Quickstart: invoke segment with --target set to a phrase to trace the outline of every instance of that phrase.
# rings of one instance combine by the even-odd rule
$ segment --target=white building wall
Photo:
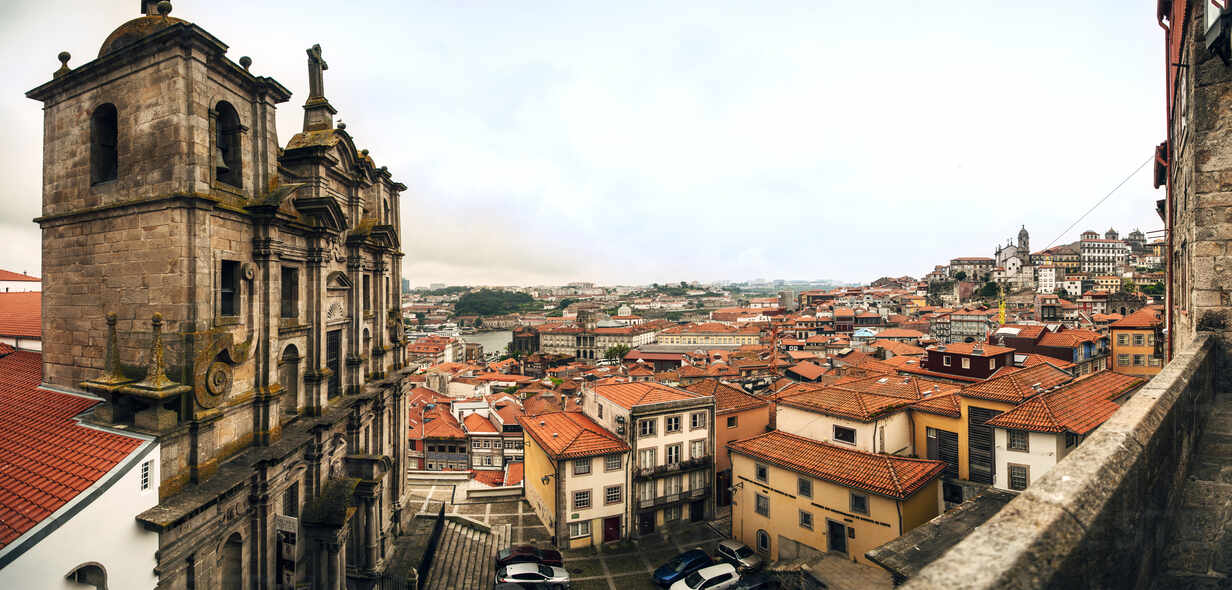
[[[107,484],[115,474],[123,474],[82,509],[6,566],[0,569],[0,589],[80,589],[84,586],[66,580],[66,575],[85,563],[99,564],[106,571],[108,589],[153,588],[159,583],[154,571],[157,564],[158,534],[144,530],[137,521],[135,516],[158,504],[158,443],[150,442],[142,446],[74,500],[84,499]],[[37,526],[0,550],[0,556],[20,548],[25,540],[41,530]],[[71,502],[39,524],[46,527],[67,514],[76,504]],[[149,490],[140,490],[141,464],[150,461]]]
[[[1008,433],[1004,428],[994,428],[995,457],[996,461],[994,487],[1010,491],[1008,480],[1008,464],[1026,465],[1029,469],[1029,485],[1047,473],[1065,454],[1064,443],[1064,434],[1057,434],[1028,432],[1028,451],[1007,450]]]
[[[37,292],[41,291],[41,281],[0,281],[0,293],[7,292]]]
[[[33,338],[21,338],[9,336],[0,336],[0,343],[8,344],[20,350],[33,351],[42,351],[41,339]]]

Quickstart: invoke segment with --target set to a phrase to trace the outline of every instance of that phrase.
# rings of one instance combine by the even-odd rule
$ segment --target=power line
[[[1084,213],[1043,249],[1046,250],[1050,248],[1094,210],[1110,197],[1155,158],[1153,155],[1149,157],[1094,205]]]

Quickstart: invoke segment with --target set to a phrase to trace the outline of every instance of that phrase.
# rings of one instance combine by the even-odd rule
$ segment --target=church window
[[[101,590],[105,590],[107,587],[106,573],[100,565],[93,563],[80,565],[76,568],[65,577],[70,581],[82,587],[89,587]]]
[[[107,103],[96,108],[91,118],[91,183],[95,184],[117,179],[118,170],[118,117],[116,108],[113,104]]]
[[[370,275],[365,274],[362,279],[363,312],[366,314],[371,312],[371,304]]]
[[[281,317],[286,318],[298,318],[298,269],[291,267],[283,267],[281,270]]]
[[[216,114],[216,131],[214,163],[217,180],[235,187],[242,187],[242,126],[235,108],[229,103],[224,101],[218,103],[215,108]]]
[[[221,262],[219,282],[219,314],[223,316],[239,316],[239,262],[235,261],[225,260]]]

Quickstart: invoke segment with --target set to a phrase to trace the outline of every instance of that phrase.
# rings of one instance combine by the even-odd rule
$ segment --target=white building
[[[1065,271],[1063,267],[1052,265],[1037,266],[1036,272],[1037,280],[1037,292],[1047,294],[1055,294],[1058,285],[1058,281],[1064,280],[1065,275]]]
[[[0,293],[13,292],[37,292],[41,291],[41,279],[22,273],[18,273],[0,269]]]
[[[137,515],[157,505],[160,476],[158,472],[160,446],[152,438],[78,423],[75,417],[100,402],[99,398],[40,389],[41,361],[39,353],[18,351],[0,357],[0,405],[3,409],[4,430],[0,434],[0,465],[5,465],[4,484],[0,488],[0,589],[153,588],[158,584],[156,554],[159,547],[157,533],[144,530],[136,521]]]
[[[1142,378],[1106,371],[1101,371],[1061,386],[1051,391],[1031,398],[1014,408],[988,421],[988,425],[994,427],[995,487],[1016,491],[1024,489],[1047,472],[1115,411],[1119,405],[1146,382]]]

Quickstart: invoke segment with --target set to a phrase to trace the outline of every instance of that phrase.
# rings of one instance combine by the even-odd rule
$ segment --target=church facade
[[[143,1],[142,16],[120,26],[104,42],[96,58],[72,68],[66,52],[51,80],[26,93],[44,107],[42,243],[43,258],[43,377],[46,387],[95,395],[105,400],[84,420],[97,426],[151,435],[159,442],[158,505],[136,516],[137,525],[158,533],[157,588],[378,588],[406,518],[407,416],[398,287],[401,283],[400,193],[405,190],[332,120],[336,112],[325,96],[322,51],[315,46],[307,51],[310,83],[303,128],[282,146],[275,127],[275,111],[292,93],[274,79],[251,72],[251,59],[227,57],[227,45],[197,25],[171,16],[171,3]]]
[[[1023,225],[1017,236],[1017,242],[1009,241],[1004,245],[999,245],[995,251],[995,266],[993,274],[994,280],[1005,283],[1013,290],[1034,289],[1036,282],[1035,269],[1031,262],[1029,240],[1029,234]]]

